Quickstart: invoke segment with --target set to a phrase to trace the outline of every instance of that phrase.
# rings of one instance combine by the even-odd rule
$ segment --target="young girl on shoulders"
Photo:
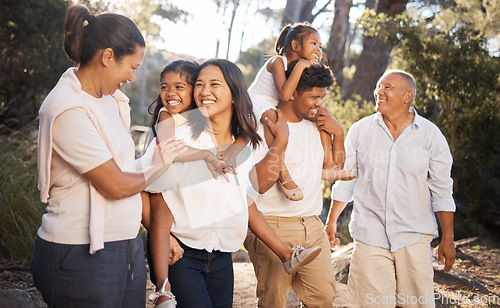
[[[199,69],[199,64],[183,60],[177,60],[166,66],[160,74],[160,93],[156,101],[151,104],[152,116],[151,128],[156,139],[151,142],[153,144],[176,135],[176,129],[186,124],[196,127],[198,123],[190,123],[194,117],[189,114],[197,106],[194,104],[193,89]],[[143,202],[143,223],[149,231],[148,252],[152,281],[157,285],[158,305],[162,307],[171,307],[174,301],[168,281],[168,266],[170,254],[170,248],[169,239],[173,221],[173,216],[163,195],[158,193],[165,190],[165,186],[161,181],[172,181],[172,179],[161,178],[147,188],[151,194],[151,198],[144,198],[151,203]],[[264,243],[270,247],[282,261],[285,269],[289,274],[295,272],[297,268],[311,262],[319,253],[322,247],[316,246],[306,249],[299,246],[291,248],[286,247],[272,231],[258,211],[252,200],[247,198],[249,203],[248,212],[248,224],[250,228]],[[251,139],[239,128],[234,136],[234,142],[223,152],[222,148],[206,149],[199,149],[187,146],[187,150],[175,160],[179,162],[190,162],[200,160],[204,160],[214,179],[204,179],[199,181],[219,180],[219,175],[224,177],[224,181],[229,182],[228,172],[236,175],[236,158]],[[238,97],[233,97],[233,109],[240,109],[235,104],[250,104],[250,100],[242,102],[238,101]],[[252,126],[250,132],[257,136]],[[200,101],[200,106],[208,102]],[[233,96],[230,91],[227,95]],[[251,105],[246,107],[251,110]],[[216,126],[211,129],[216,131]]]
[[[254,81],[250,86],[248,91],[254,105],[254,112],[263,125],[266,142],[270,146],[274,137],[263,119],[268,118],[276,118],[275,109],[280,101],[288,101],[294,92],[304,69],[310,66],[319,64],[322,54],[319,32],[308,23],[304,22],[285,26],[282,30],[275,44],[275,54],[264,65],[259,71]],[[331,115],[326,107],[321,107],[318,112],[316,118],[325,155],[322,175],[322,179],[334,181],[339,180],[349,180],[355,178],[355,174],[342,169],[344,157],[333,157],[332,135],[322,128],[324,118]],[[303,194],[300,188],[294,181],[287,168],[283,165],[280,171],[278,183],[285,196],[290,200],[297,201],[303,199]],[[298,61],[288,79],[284,76],[288,66],[295,60]]]

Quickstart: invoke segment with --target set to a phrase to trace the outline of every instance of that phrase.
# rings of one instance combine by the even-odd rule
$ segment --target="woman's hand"
[[[153,156],[152,163],[155,166],[163,167],[168,166],[180,155],[187,150],[184,140],[175,140],[175,137],[169,137],[161,142],[155,147]]]

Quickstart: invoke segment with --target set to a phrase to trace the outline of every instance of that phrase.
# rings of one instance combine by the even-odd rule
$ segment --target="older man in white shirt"
[[[455,205],[452,195],[452,180],[450,176],[452,159],[446,139],[435,125],[417,114],[412,105],[416,92],[416,82],[409,73],[397,70],[389,70],[380,78],[374,91],[377,113],[360,120],[350,127],[346,140],[346,159],[345,168],[356,172],[357,180],[337,182],[332,189],[332,203],[326,229],[331,241],[335,238],[337,219],[349,201],[353,200],[353,210],[349,230],[355,242],[348,283],[349,294],[356,305],[362,307],[434,307],[432,255],[429,243],[439,234],[435,214],[437,214],[442,230],[442,236],[438,251],[440,264],[445,259],[445,272],[449,271],[455,260],[455,251],[453,241],[453,217]]]

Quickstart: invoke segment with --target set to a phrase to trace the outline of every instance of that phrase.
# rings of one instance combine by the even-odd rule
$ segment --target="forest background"
[[[455,239],[477,236],[490,245],[498,247],[500,235],[500,148],[500,49],[500,0],[285,0],[281,8],[271,7],[271,0],[199,0],[199,6],[209,2],[217,11],[217,20],[204,26],[218,32],[213,57],[228,58],[231,50],[237,49],[236,62],[244,73],[248,85],[273,49],[275,36],[285,24],[307,20],[320,30],[323,41],[325,63],[331,67],[337,81],[324,103],[347,131],[351,124],[374,111],[373,90],[378,79],[387,68],[405,69],[416,77],[418,91],[414,106],[418,112],[438,125],[448,140],[454,160],[452,173],[457,210],[455,221]],[[14,259],[29,259],[33,239],[45,209],[39,198],[36,162],[38,110],[44,98],[71,63],[65,56],[62,47],[62,30],[66,8],[74,1],[58,0],[0,0],[0,256]],[[162,47],[162,25],[166,21],[179,25],[193,23],[191,12],[181,9],[169,0],[125,0],[118,2],[98,1],[76,1],[86,5],[94,12],[110,11],[124,14],[134,20],[147,39],[147,53],[133,84],[127,85],[124,90],[131,100],[134,137],[149,123],[148,106],[158,95],[158,76],[161,68],[170,61],[181,58],[204,61],[188,54],[176,54]],[[237,25],[252,25],[260,16],[270,31],[259,43],[243,50],[244,29],[236,34]],[[349,240],[346,224],[349,220],[349,206],[341,225],[343,239]],[[324,183],[324,204],[327,211],[331,183]]]

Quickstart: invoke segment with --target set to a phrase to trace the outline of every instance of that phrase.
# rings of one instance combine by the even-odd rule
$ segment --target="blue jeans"
[[[150,280],[156,287],[156,278],[154,270],[154,265],[152,260],[152,256],[150,242],[150,234],[149,231],[146,235],[145,246],[146,255],[149,268],[150,272]]]
[[[201,308],[220,307],[231,308],[233,299],[234,275],[233,270],[231,253],[217,251],[209,252],[205,250],[193,249],[179,242],[184,251],[183,257],[169,268],[169,280],[172,287],[172,291],[176,298],[178,308],[188,308],[197,307]]]
[[[142,239],[139,235],[134,239],[110,242],[104,242],[104,248],[91,255],[89,251],[89,244],[81,245],[73,245],[59,244],[46,241],[36,235],[31,260],[31,268],[35,285],[42,294],[44,300],[49,307],[83,307],[94,308],[105,307],[144,308],[146,301],[146,271]]]

